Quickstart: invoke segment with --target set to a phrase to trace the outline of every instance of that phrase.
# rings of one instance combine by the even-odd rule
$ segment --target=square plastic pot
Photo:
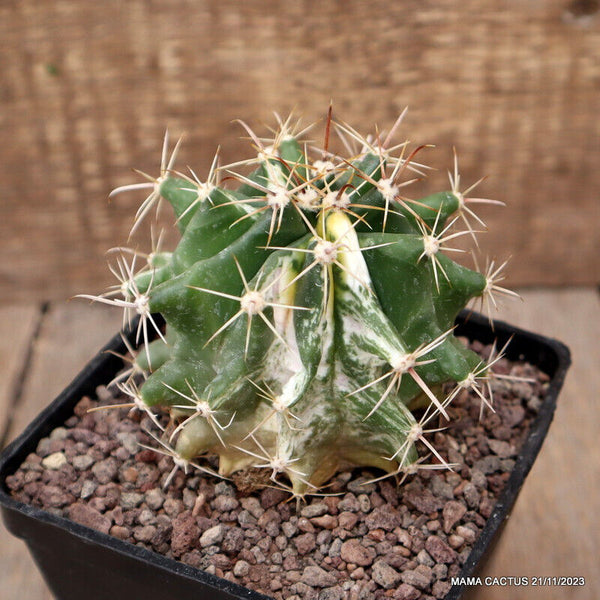
[[[109,382],[122,367],[122,361],[108,351],[124,354],[126,350],[120,335],[116,335],[86,366],[66,389],[44,410],[40,413],[21,435],[0,454],[0,505],[5,525],[12,534],[24,540],[54,596],[61,600],[129,600],[139,598],[146,600],[164,600],[170,598],[201,600],[229,600],[236,599],[265,600],[269,597],[200,570],[17,501],[9,495],[5,481],[36,448],[39,441],[70,417],[77,402],[85,395],[93,395],[97,386]],[[512,336],[507,352],[508,358],[526,360],[551,376],[548,391],[518,456],[510,477],[460,573],[460,577],[474,576],[490,552],[540,449],[554,415],[558,395],[570,363],[569,350],[560,342],[521,330],[501,322],[495,322],[493,331],[485,318],[475,314],[460,314],[456,333],[489,345],[496,339],[500,347]],[[448,593],[445,600],[457,600],[463,593],[462,586],[454,585]]]

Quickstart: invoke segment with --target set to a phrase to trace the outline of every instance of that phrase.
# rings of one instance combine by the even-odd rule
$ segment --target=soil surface
[[[383,473],[364,469],[340,473],[326,491],[328,495],[310,497],[298,507],[283,490],[266,487],[252,490],[264,477],[264,471],[250,470],[226,481],[178,469],[167,487],[163,487],[173,468],[173,459],[139,445],[158,446],[143,430],[153,428],[146,415],[124,408],[89,411],[93,407],[116,403],[112,391],[98,387],[96,399],[83,398],[65,424],[40,441],[36,453],[29,455],[18,471],[5,481],[16,499],[246,586],[276,599],[299,600],[368,600],[382,598],[410,600],[444,597],[450,587],[450,578],[458,574],[509,476],[518,451],[544,396],[548,377],[530,365],[502,359],[493,366],[496,373],[534,379],[530,382],[492,379],[495,411],[485,410],[480,420],[480,399],[472,392],[463,391],[448,408],[451,418],[449,427],[428,437],[447,462],[458,464],[453,471],[422,469],[398,486],[394,477],[370,483]],[[470,346],[485,358],[491,349],[475,342]]]

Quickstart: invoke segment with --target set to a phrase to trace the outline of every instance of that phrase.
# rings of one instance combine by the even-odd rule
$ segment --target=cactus
[[[169,408],[170,427],[155,438],[164,452],[174,457],[175,468],[200,467],[199,461],[205,454],[218,454],[221,477],[249,467],[266,468],[272,483],[300,496],[316,492],[338,471],[349,466],[373,466],[391,475],[449,466],[426,437],[426,426],[449,419],[448,407],[461,389],[472,388],[491,407],[485,392],[490,367],[452,335],[456,314],[472,299],[495,302],[494,294],[513,294],[499,285],[501,269],[492,264],[485,275],[461,266],[448,257],[453,239],[465,235],[475,238],[474,223],[483,224],[472,210],[473,203],[493,201],[466,197],[472,188],[461,194],[456,155],[450,190],[412,201],[401,194],[401,188],[422,175],[425,167],[414,161],[418,149],[408,154],[408,143],[391,144],[404,112],[385,139],[363,137],[347,124],[335,122],[328,113],[324,147],[314,152],[303,140],[299,124],[279,119],[274,138],[264,141],[246,127],[256,151],[255,158],[219,168],[216,155],[206,181],[173,170],[178,144],[169,160],[166,135],[159,178],[115,189],[114,193],[146,187],[151,192],[138,211],[134,229],[162,198],[172,205],[181,239],[173,252],[162,251],[158,243],[148,255],[120,249],[114,271],[120,282],[110,293],[87,297],[124,308],[127,316],[139,315],[138,336],[143,345],[128,373],[131,379],[117,384],[134,399],[132,407],[147,411],[158,426],[152,407]],[[344,157],[328,149],[331,131],[336,130],[350,156]],[[417,450],[421,444],[436,458],[427,466]],[[164,334],[152,315],[159,312],[167,323]]]

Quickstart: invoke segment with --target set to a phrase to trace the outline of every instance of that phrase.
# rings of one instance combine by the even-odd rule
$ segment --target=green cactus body
[[[355,465],[375,466],[391,474],[407,470],[418,461],[417,442],[424,439],[419,409],[445,418],[450,397],[441,396],[442,385],[451,380],[465,387],[486,374],[479,358],[451,335],[457,313],[473,298],[484,296],[491,288],[490,278],[461,266],[442,253],[454,220],[461,215],[464,199],[454,190],[413,201],[403,200],[385,170],[401,173],[412,164],[371,147],[348,162],[332,155],[333,169],[323,170],[305,154],[304,146],[282,130],[271,149],[260,151],[256,168],[235,191],[214,185],[200,193],[188,180],[169,174],[161,179],[158,193],[172,205],[182,238],[173,253],[154,253],[148,267],[132,277],[125,289],[125,299],[144,296],[150,312],[163,314],[167,328],[165,338],[151,342],[138,354],[137,364],[149,374],[141,387],[141,397],[147,406],[170,407],[175,430],[172,436],[176,456],[188,463],[207,453],[219,454],[219,473],[224,476],[250,466],[269,468],[273,481],[301,495],[317,490],[340,469]]]

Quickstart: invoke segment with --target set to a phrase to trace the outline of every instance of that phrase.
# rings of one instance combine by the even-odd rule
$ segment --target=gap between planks
[[[8,438],[10,428],[21,397],[36,337],[38,336],[42,321],[47,308],[46,304],[36,305],[32,304],[27,306],[6,306],[0,307],[0,448],[4,447]]]

